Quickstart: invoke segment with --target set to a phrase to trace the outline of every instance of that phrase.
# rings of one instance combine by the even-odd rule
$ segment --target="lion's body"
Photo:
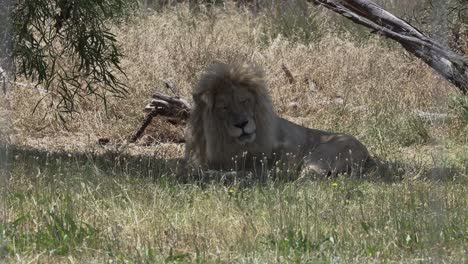
[[[226,170],[253,169],[266,160],[274,162],[280,160],[293,164],[300,165],[303,172],[324,175],[347,173],[361,167],[369,158],[368,150],[360,142],[350,135],[332,133],[308,128],[300,126],[277,116],[273,108],[262,73],[258,68],[245,65],[237,65],[215,64],[201,78],[193,93],[194,107],[189,120],[186,138],[186,158],[191,166],[201,166],[209,169]]]

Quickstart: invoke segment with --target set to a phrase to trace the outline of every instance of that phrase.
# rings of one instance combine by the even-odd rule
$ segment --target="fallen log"
[[[435,70],[442,76],[453,84],[465,94],[468,93],[468,60],[462,56],[454,52],[427,36],[407,22],[397,17],[371,1],[365,0],[307,0],[315,4],[322,6],[335,12],[351,20],[356,23],[371,29],[375,30],[375,32],[398,42],[409,52],[419,58]]]
[[[171,118],[172,122],[174,122],[174,119],[187,120],[189,116],[191,107],[189,103],[185,100],[177,96],[170,96],[159,92],[155,92],[152,96],[151,102],[144,108],[147,113],[141,124],[129,138],[129,142],[136,142],[143,134],[148,125],[152,122],[153,118],[159,115]]]

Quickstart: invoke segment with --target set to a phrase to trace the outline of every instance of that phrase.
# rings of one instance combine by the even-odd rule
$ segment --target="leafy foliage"
[[[122,55],[119,50],[115,36],[109,29],[107,22],[111,19],[119,18],[126,14],[135,2],[122,0],[24,0],[16,2],[11,18],[13,26],[13,41],[14,45],[13,56],[18,74],[31,78],[45,89],[52,98],[50,106],[56,107],[59,117],[63,120],[63,113],[72,113],[76,111],[75,101],[77,97],[92,95],[102,99],[105,105],[107,95],[123,96],[127,92],[125,86],[119,79],[122,70],[119,65]]]

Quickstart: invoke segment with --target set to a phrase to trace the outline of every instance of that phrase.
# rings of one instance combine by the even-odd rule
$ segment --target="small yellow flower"
[[[233,195],[237,193],[238,191],[238,189],[234,187],[230,187],[228,190],[228,194],[231,195]]]
[[[333,182],[331,185],[331,186],[336,187],[338,186],[338,183],[337,182]]]

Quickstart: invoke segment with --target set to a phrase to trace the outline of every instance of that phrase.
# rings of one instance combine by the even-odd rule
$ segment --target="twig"
[[[286,66],[284,63],[280,65],[282,66],[281,67],[285,74],[288,80],[289,84],[294,84],[295,82],[295,80],[291,72]]]
[[[153,118],[157,116],[158,114],[157,109],[154,109],[146,115],[143,121],[140,126],[131,136],[129,140],[129,142],[133,143],[137,141],[142,135],[149,124],[152,122]]]

